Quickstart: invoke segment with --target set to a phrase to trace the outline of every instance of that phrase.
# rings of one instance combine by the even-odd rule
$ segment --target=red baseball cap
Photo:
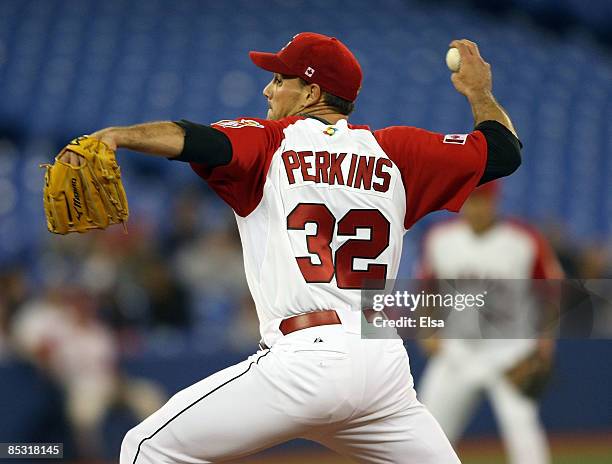
[[[300,77],[310,83],[316,83],[325,91],[338,97],[351,101],[356,99],[361,86],[362,78],[362,72],[358,61],[348,48],[336,38],[310,32],[296,34],[291,41],[277,53],[250,51],[249,55],[254,64],[268,71],[281,74]]]

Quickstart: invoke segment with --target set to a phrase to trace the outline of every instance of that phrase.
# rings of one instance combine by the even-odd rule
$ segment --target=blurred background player
[[[551,461],[544,429],[538,417],[536,397],[541,391],[523,391],[522,387],[530,380],[522,376],[540,376],[549,370],[554,355],[554,341],[543,334],[540,339],[486,339],[486,332],[480,338],[466,339],[442,338],[453,335],[443,334],[422,340],[422,344],[430,359],[421,380],[419,394],[423,402],[437,419],[451,442],[457,443],[484,392],[489,397],[511,464],[545,464]],[[531,279],[560,279],[564,275],[557,259],[545,238],[534,229],[518,222],[498,216],[497,207],[500,184],[496,181],[484,185],[475,190],[463,206],[460,218],[436,224],[425,236],[419,274],[422,279],[507,279],[511,297],[501,298],[499,292],[489,292],[488,299],[498,299],[484,308],[510,320],[529,319],[532,313],[541,309],[529,303],[532,299],[521,294],[531,291],[522,285]],[[445,330],[455,323],[461,324],[466,321],[480,330],[478,321],[470,320],[467,312],[451,314]],[[530,373],[531,364],[537,357],[537,369]]]
[[[102,435],[103,421],[113,407],[125,407],[137,418],[142,420],[151,414],[165,402],[165,395],[156,384],[147,380],[124,376],[119,367],[117,345],[112,332],[96,318],[97,305],[91,297],[76,289],[64,288],[50,292],[46,295],[25,305],[14,320],[12,330],[14,346],[23,356],[57,382],[66,394],[65,411],[76,443],[78,456],[93,459],[104,454]]]

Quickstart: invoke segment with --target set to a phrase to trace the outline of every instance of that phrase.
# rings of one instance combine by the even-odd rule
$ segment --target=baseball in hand
[[[449,49],[446,55],[446,63],[449,69],[453,72],[458,72],[460,67],[461,61],[461,57],[458,49],[453,47]]]

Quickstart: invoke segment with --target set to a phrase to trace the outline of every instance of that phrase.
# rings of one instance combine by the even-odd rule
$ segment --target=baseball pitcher
[[[274,75],[263,91],[268,107],[267,119],[240,117],[204,125],[182,120],[103,129],[78,143],[93,141],[107,154],[120,147],[187,163],[235,212],[243,248],[246,276],[259,316],[262,340],[261,349],[245,361],[221,371],[176,394],[161,409],[127,433],[122,446],[120,464],[209,463],[236,459],[294,438],[307,438],[360,462],[439,464],[460,462],[433,416],[416,399],[407,355],[401,340],[365,340],[360,338],[360,291],[367,283],[396,277],[405,233],[423,216],[438,209],[457,211],[476,185],[510,174],[520,165],[520,145],[509,117],[493,97],[490,67],[482,58],[475,43],[463,39],[451,42],[461,53],[461,70],[451,75],[456,90],[467,97],[474,114],[475,128],[471,133],[442,135],[403,125],[373,131],[367,126],[347,123],[362,83],[361,65],[347,47],[337,39],[314,33],[299,33],[277,53],[250,52],[253,63]],[[127,220],[127,202],[122,201],[119,172],[114,169],[88,187],[85,174],[77,181],[53,179],[53,166],[48,174],[48,186],[57,186],[48,194],[49,228],[57,232],[84,231],[92,221],[96,228]],[[82,173],[88,173],[91,162],[79,147],[68,146],[55,163]],[[96,204],[109,208],[106,216],[91,213],[83,198],[102,198]],[[115,195],[94,194],[110,184]],[[75,204],[86,214],[76,215]]]

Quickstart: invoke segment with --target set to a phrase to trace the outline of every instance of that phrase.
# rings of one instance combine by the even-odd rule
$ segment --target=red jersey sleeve
[[[439,210],[458,211],[479,182],[485,169],[487,157],[487,144],[484,136],[479,130],[468,134],[459,134],[443,135],[408,126],[395,126],[373,132],[374,136],[387,155],[399,168],[406,193],[406,213],[404,225],[406,230],[428,213]]]
[[[211,188],[239,215],[243,217],[248,216],[258,205],[261,200],[266,177],[273,155],[281,144],[283,137],[283,129],[286,125],[279,122],[253,118],[242,118],[234,120],[224,120],[211,124],[213,128],[223,132],[230,140],[232,147],[232,158],[229,164],[210,169],[200,163],[190,163],[193,170],[202,178],[207,181]]]
[[[564,278],[564,273],[557,257],[551,246],[543,235],[535,230],[531,230],[531,235],[535,242],[536,248],[535,258],[532,273],[532,279],[560,279]]]

